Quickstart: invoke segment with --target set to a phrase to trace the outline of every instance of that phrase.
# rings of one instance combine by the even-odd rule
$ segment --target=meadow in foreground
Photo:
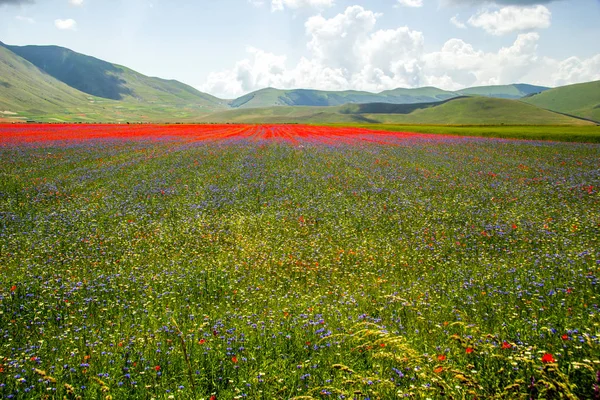
[[[97,135],[56,134],[55,127],[4,128],[0,133],[0,398],[165,399],[276,399],[507,398],[600,398],[599,235],[600,146],[594,145],[366,132],[308,127],[214,127],[200,134],[191,127],[160,134],[162,128],[123,128],[123,134],[101,135],[115,127],[95,127]],[[46,136],[57,141],[40,142]]]

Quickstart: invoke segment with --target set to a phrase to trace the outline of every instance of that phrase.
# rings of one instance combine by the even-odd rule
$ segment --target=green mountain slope
[[[212,109],[226,107],[225,102],[215,97],[199,91],[178,81],[149,77],[125,67],[114,64],[64,48],[56,46],[12,46],[4,45],[11,51],[27,60],[48,74],[74,88],[91,95],[108,99],[157,104],[205,106]]]
[[[30,63],[0,45],[0,110],[4,116],[16,114],[13,113],[26,112],[32,114],[44,112],[52,113],[61,112],[66,108],[87,105],[92,101],[83,93],[74,89],[46,74]]]
[[[600,81],[591,82],[571,85],[555,88],[522,100],[528,103],[546,109],[590,119],[600,122]]]
[[[545,91],[551,89],[547,87],[524,84],[514,84],[510,85],[498,85],[488,86],[472,87],[457,91],[459,94],[469,96],[482,96],[495,98],[514,99],[519,99],[527,96]]]
[[[230,101],[229,105],[234,108],[253,108],[279,106],[336,106],[349,103],[371,103],[376,102],[406,104],[441,101],[458,96],[458,94],[431,87],[413,89],[398,89],[375,93],[360,91],[326,91],[303,89],[284,90],[269,88],[259,90]]]
[[[241,109],[217,112],[201,119],[206,122],[295,123],[354,123],[358,122],[371,123],[426,124],[485,125],[590,125],[590,122],[555,113],[515,100],[479,97],[462,97],[442,102],[407,105],[392,105],[384,103],[366,104],[351,104],[335,107],[305,107],[300,106]]]

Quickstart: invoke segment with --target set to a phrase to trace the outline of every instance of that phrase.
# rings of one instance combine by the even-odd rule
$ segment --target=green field
[[[388,399],[405,397],[423,399],[592,399],[600,365],[599,248],[599,146],[595,144],[514,141],[436,136],[400,139],[387,146],[364,140],[361,144],[229,140],[213,142],[149,141],[105,141],[2,145],[0,154],[0,397],[8,399],[245,399]]]
[[[499,125],[493,126],[485,126],[473,125],[471,126],[459,125],[450,126],[446,125],[409,125],[379,124],[375,125],[369,124],[330,124],[326,126],[344,126],[400,132],[410,132],[444,134],[464,136],[472,136],[494,138],[538,140],[544,140],[566,142],[577,142],[600,143],[600,126],[594,125],[572,126],[544,126],[526,125],[504,126]]]

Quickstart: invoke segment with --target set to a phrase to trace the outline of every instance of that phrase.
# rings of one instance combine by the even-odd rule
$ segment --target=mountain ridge
[[[241,120],[313,121],[332,122],[345,120],[374,123],[389,121],[399,121],[419,123],[526,123],[583,124],[575,118],[591,119],[600,113],[600,100],[594,83],[552,89],[523,83],[474,87],[453,91],[447,91],[431,86],[416,88],[396,88],[375,93],[357,90],[329,91],[313,89],[290,89],[264,88],[230,100],[224,100],[198,90],[177,80],[146,76],[125,66],[115,64],[59,46],[11,46],[0,42],[0,120],[32,119],[46,121],[105,121],[109,122],[146,121],[150,122],[209,121],[226,118],[236,121]],[[572,99],[559,107],[545,104],[543,99],[560,97],[565,89]],[[581,88],[585,89],[585,101],[579,101],[577,92]]]

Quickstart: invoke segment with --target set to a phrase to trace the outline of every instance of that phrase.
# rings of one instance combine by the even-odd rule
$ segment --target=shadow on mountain
[[[430,108],[438,106],[454,100],[465,98],[469,96],[462,96],[438,102],[434,102],[410,104],[373,103],[359,104],[347,104],[341,107],[339,112],[342,114],[409,114],[417,110]]]
[[[77,53],[65,48],[54,46],[5,46],[11,51],[24,58],[48,74],[70,86],[88,94],[108,99],[119,100],[128,95],[133,95],[132,90],[125,86],[126,81],[120,78],[121,69],[110,63],[88,56]]]

